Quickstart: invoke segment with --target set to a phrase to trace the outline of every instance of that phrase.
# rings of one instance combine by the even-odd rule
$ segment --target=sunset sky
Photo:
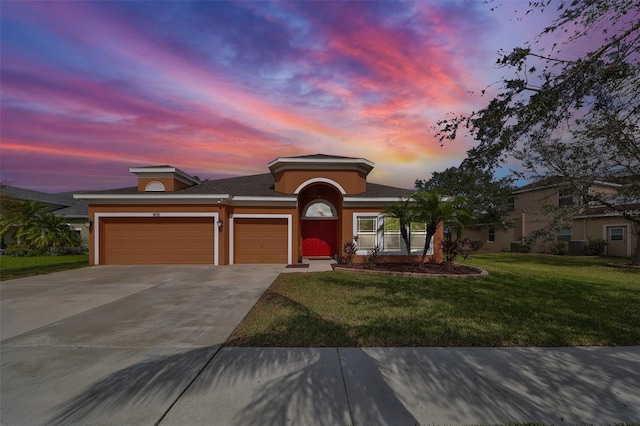
[[[488,101],[478,93],[505,73],[494,66],[498,49],[510,49],[533,37],[549,20],[538,14],[521,19],[527,2],[513,1],[487,5],[477,1],[363,2],[283,2],[57,1],[53,2],[3,1],[1,7],[1,178],[5,184],[51,192],[135,186],[135,176],[128,172],[130,167],[169,164],[204,179],[268,172],[267,163],[278,157],[319,153],[367,158],[376,164],[369,181],[410,188],[415,180],[460,163],[471,141],[461,141],[441,147],[434,136],[434,123],[449,112],[468,112]]]

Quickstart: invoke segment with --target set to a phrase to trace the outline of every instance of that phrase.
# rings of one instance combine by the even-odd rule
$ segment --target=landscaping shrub
[[[376,267],[377,258],[380,252],[380,248],[378,244],[375,248],[369,250],[369,254],[367,256],[365,260],[365,264],[364,265],[366,269],[375,269]]]
[[[604,250],[608,243],[604,240],[602,239],[593,239],[595,240],[590,240],[588,241],[586,254],[589,255],[602,255],[604,251]]]
[[[555,255],[566,255],[568,252],[567,246],[565,242],[557,242],[556,244],[551,247],[551,253]]]
[[[343,253],[341,259],[342,263],[347,265],[351,265],[353,261],[354,256],[356,255],[357,247],[357,243],[354,241],[346,241],[343,246]]]
[[[469,251],[466,247],[469,245],[469,240],[465,238],[453,240],[450,236],[446,236],[442,243],[442,246],[444,258],[443,266],[444,270],[451,269],[453,263],[458,256],[462,256],[465,260],[468,257]]]
[[[454,240],[450,237],[446,237],[442,243],[443,253],[446,261],[454,261],[460,254],[465,260],[470,252],[465,248],[469,245],[469,240],[466,238],[458,239]]]
[[[482,247],[484,244],[484,242],[479,240],[473,240],[472,242],[471,240],[469,244],[471,252],[472,251],[479,251]]]

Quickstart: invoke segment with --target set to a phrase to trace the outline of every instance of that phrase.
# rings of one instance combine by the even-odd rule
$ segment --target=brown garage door
[[[100,264],[214,264],[214,226],[212,217],[200,218],[166,218],[102,218],[101,223],[101,241]]]
[[[287,263],[288,257],[288,226],[287,219],[241,219],[239,218],[234,220],[234,263]]]

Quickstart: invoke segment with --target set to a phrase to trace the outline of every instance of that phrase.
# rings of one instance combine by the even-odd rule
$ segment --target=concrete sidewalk
[[[325,272],[334,271],[331,265],[336,263],[336,261],[332,259],[304,259],[303,263],[308,265],[308,267],[294,267],[284,268],[280,273],[296,273],[319,272]]]
[[[592,347],[582,348],[222,348],[162,420],[160,425],[234,425],[280,425],[289,424],[312,425],[351,425],[490,424],[510,422],[540,422],[558,424],[603,424],[640,422],[640,347]]]

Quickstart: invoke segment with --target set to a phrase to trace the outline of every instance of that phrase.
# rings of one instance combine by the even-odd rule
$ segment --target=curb
[[[484,270],[484,269],[467,265],[463,265],[479,272],[476,274],[433,274],[425,273],[407,272],[389,271],[379,270],[357,269],[340,266],[334,266],[334,271],[338,272],[361,273],[379,275],[387,275],[410,276],[417,278],[461,278],[459,279],[469,278],[484,277],[489,275],[488,271]]]

